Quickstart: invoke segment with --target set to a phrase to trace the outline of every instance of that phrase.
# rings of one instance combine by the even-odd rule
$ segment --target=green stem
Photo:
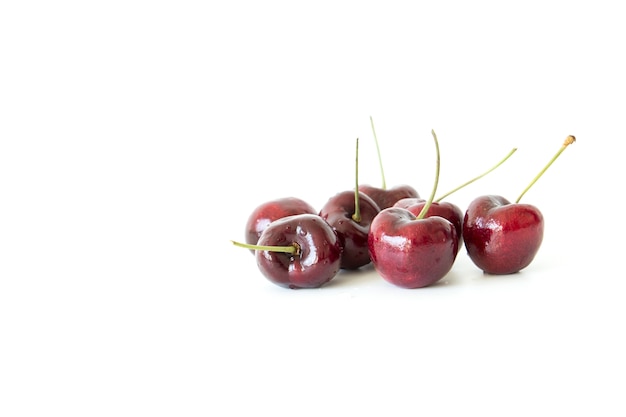
[[[435,202],[440,202],[446,197],[472,183],[481,178],[485,176],[497,168],[508,159],[511,155],[517,151],[517,148],[513,148],[506,157],[497,164],[487,171],[482,174],[463,184],[447,193],[435,200]]]
[[[519,202],[524,195],[545,172],[560,155],[568,146],[574,143],[576,139],[573,135],[569,135],[565,140],[563,144],[556,154],[552,158],[548,163],[539,173],[532,181],[523,191],[519,196],[515,202],[515,203],[519,203]]]
[[[361,221],[361,217],[359,199],[359,188],[358,173],[359,171],[358,166],[359,140],[357,137],[356,142],[356,159],[355,164],[356,170],[355,177],[356,181],[355,192],[355,211],[352,216],[353,220],[358,223]]]
[[[440,155],[439,146],[436,134],[435,134],[434,130],[431,130],[435,143],[437,159],[436,157],[436,170],[434,186],[430,196],[426,203],[416,218],[417,219],[423,219],[426,215],[434,199],[435,194],[437,190],[440,170]]]
[[[296,244],[289,246],[275,246],[255,245],[233,241],[231,241],[234,245],[240,247],[253,250],[262,250],[266,251],[279,252],[293,254],[299,254],[299,248]]]
[[[375,141],[378,157],[382,180],[382,189],[386,191],[386,183],[384,171],[383,167],[381,154],[377,137],[374,126],[373,120],[371,116],[370,117],[370,122],[373,134]]]

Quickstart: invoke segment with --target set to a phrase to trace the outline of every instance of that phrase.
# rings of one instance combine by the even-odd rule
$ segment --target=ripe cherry
[[[330,198],[321,209],[319,215],[331,225],[338,235],[343,247],[341,269],[357,269],[370,263],[370,257],[368,249],[368,236],[372,220],[376,217],[380,210],[376,202],[363,192],[358,191],[358,138],[356,144],[357,155],[356,160],[356,185],[354,190],[340,192]]]
[[[252,245],[233,241],[236,246],[254,250],[258,268],[267,279],[273,283],[280,286],[293,289],[306,288],[317,288],[327,283],[335,277],[340,268],[342,248],[340,240],[334,230],[326,221],[316,214],[299,214],[281,218],[269,224],[262,233],[256,245]]]
[[[382,210],[372,223],[368,242],[372,262],[380,275],[390,283],[403,288],[419,288],[431,285],[443,278],[451,269],[458,253],[458,237],[454,225],[446,219],[438,216],[426,217],[433,200],[437,187],[440,163],[438,142],[434,131],[432,132],[437,151],[437,159],[435,181],[432,193],[420,213],[416,216],[408,210],[400,207],[392,207]]]
[[[308,213],[311,214],[317,214],[316,210],[307,202],[297,197],[285,197],[272,200],[261,204],[252,211],[247,220],[245,228],[245,242],[252,245],[256,244],[264,229],[268,227],[270,223],[278,219],[292,215]],[[254,253],[254,249],[250,252]]]
[[[484,195],[476,198],[469,205],[464,216],[463,233],[464,242],[468,255],[474,264],[488,274],[501,275],[515,273],[527,267],[534,259],[542,243],[544,230],[544,218],[540,210],[534,205],[519,203],[522,197],[564,150],[568,146],[575,142],[575,136],[569,135],[557,153],[532,181],[520,195],[514,203],[499,195]]]

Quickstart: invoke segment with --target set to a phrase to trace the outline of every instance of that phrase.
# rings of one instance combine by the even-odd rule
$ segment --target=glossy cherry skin
[[[380,210],[377,204],[370,197],[359,191],[359,203],[361,218],[359,222],[355,221],[352,217],[355,212],[355,191],[345,191],[337,194],[330,198],[322,208],[318,214],[331,225],[339,237],[343,247],[343,251],[341,264],[341,268],[346,269],[357,269],[371,262],[368,249],[368,236],[372,220],[376,217]]]
[[[341,242],[333,229],[326,221],[316,214],[299,214],[281,218],[274,221],[263,231],[258,241],[258,245],[267,246],[288,246],[295,245],[299,248],[298,253],[294,254],[263,250],[256,250],[256,259],[258,268],[268,280],[279,286],[293,289],[321,287],[335,277],[340,268],[342,249]]]
[[[458,240],[454,225],[442,217],[436,216],[419,219],[411,212],[403,208],[391,207],[381,211],[372,223],[368,241],[369,250],[373,265],[379,274],[387,281],[397,286],[410,289],[426,287],[435,283],[445,276],[452,268],[458,252]]]
[[[492,195],[485,195],[474,199],[469,205],[464,216],[463,233],[464,243],[469,257],[476,266],[488,274],[501,275],[515,273],[528,266],[533,260],[539,249],[543,239],[544,225],[544,219],[542,213],[533,205],[517,203],[512,204],[502,196]]]
[[[264,229],[272,222],[278,219],[291,215],[308,213],[309,214],[317,214],[317,211],[308,203],[300,198],[292,197],[285,197],[266,202],[256,207],[249,216],[246,223],[245,236],[246,243],[254,245],[257,244],[259,238]],[[253,249],[251,252],[254,253]]]
[[[460,250],[463,245],[462,235],[464,214],[462,210],[456,205],[452,203],[443,201],[445,202],[432,202],[426,215],[426,217],[437,216],[443,217],[453,224],[457,233],[458,241],[458,250]],[[405,198],[398,201],[394,204],[394,207],[404,208],[412,212],[417,217],[426,203],[426,200],[419,198]]]
[[[408,185],[400,185],[385,189],[364,184],[365,185],[359,185],[358,189],[373,199],[378,205],[381,210],[392,206],[399,200],[403,198],[418,198],[420,197],[417,191],[412,187]]]

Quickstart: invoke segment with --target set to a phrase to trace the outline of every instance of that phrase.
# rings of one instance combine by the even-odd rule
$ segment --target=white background
[[[467,2],[275,2],[110,1],[106,2],[4,2],[0,7],[0,414],[4,416],[62,416],[390,415],[624,415],[625,359],[622,189],[625,102],[624,15],[613,1]],[[298,196],[319,209],[332,194],[354,187],[354,144],[361,138],[359,182],[379,185],[381,179],[368,117],[376,124],[388,187],[406,182],[428,197],[434,182],[435,152],[430,130],[436,130],[441,147],[440,191],[447,191],[490,168],[514,146],[518,152],[495,172],[446,199],[464,208],[478,194],[499,194],[513,200],[549,160],[569,133],[578,137],[522,200],[540,208],[546,220],[545,240],[534,262],[519,274],[503,277],[483,276],[462,250],[450,274],[433,287],[407,291],[384,282],[371,267],[341,275],[321,289],[293,291],[274,286],[261,275],[248,251],[234,247],[229,240],[242,240],[246,216],[260,203],[282,196]]]

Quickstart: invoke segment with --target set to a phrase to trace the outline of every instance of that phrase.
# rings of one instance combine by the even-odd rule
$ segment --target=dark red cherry
[[[363,193],[359,192],[358,195],[360,210],[359,218],[355,218],[355,191],[345,191],[337,194],[329,199],[320,211],[319,215],[328,222],[338,235],[344,249],[342,257],[341,268],[348,269],[356,269],[370,263],[370,258],[368,250],[368,236],[372,220],[376,217],[380,210],[377,204],[370,197]]]
[[[434,200],[425,215],[425,217],[438,216],[445,218],[454,225],[458,239],[458,249],[462,248],[462,237],[464,212],[456,205],[449,202],[434,202]],[[406,198],[400,200],[394,204],[394,207],[406,208],[416,216],[418,216],[426,203],[426,200],[419,198]]]
[[[294,253],[286,253],[269,250],[256,250],[256,256],[257,264],[262,273],[272,282],[280,286],[291,288],[317,288],[327,283],[336,276],[340,268],[342,249],[341,242],[332,227],[318,215],[310,214],[300,214],[282,218],[275,221],[266,228],[259,239],[258,246],[292,246],[296,248]]]
[[[513,204],[503,197],[494,195],[486,195],[474,199],[469,205],[464,217],[463,234],[466,250],[472,262],[486,273],[500,275],[515,273],[527,267],[534,259],[539,249],[543,239],[544,225],[544,217],[537,207],[527,204],[517,203]]]
[[[484,195],[476,198],[469,205],[464,216],[463,233],[463,239],[468,254],[473,263],[486,273],[497,275],[511,274],[519,271],[529,266],[537,254],[543,239],[544,225],[544,218],[538,208],[532,205],[519,203],[522,197],[545,172],[564,150],[576,140],[574,136],[569,135],[558,151],[513,203],[500,195]]]
[[[405,198],[418,198],[420,197],[417,191],[409,185],[399,185],[389,188],[381,188],[365,184],[359,186],[359,191],[363,192],[373,199],[377,203],[381,210],[392,206],[399,200]]]
[[[369,238],[369,249],[372,261],[377,272],[387,281],[399,287],[412,289],[430,286],[445,276],[451,269],[455,261],[458,251],[458,241],[456,232],[452,223],[442,217],[434,216],[420,219],[406,209],[396,207],[382,210],[372,223]]]
[[[268,227],[270,223],[278,219],[292,215],[299,214],[317,214],[317,211],[308,203],[300,198],[292,197],[285,197],[272,200],[264,203],[256,207],[248,217],[245,228],[245,242],[248,244],[256,244],[262,232]]]

